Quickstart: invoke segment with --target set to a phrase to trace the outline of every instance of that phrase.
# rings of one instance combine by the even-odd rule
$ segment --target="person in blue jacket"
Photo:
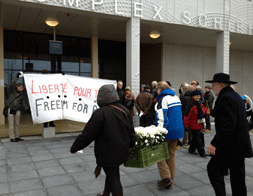
[[[175,173],[175,155],[177,143],[179,139],[184,137],[184,129],[183,125],[182,116],[181,104],[180,99],[176,96],[174,91],[170,89],[170,87],[166,81],[162,81],[158,83],[157,88],[158,95],[157,98],[158,101],[155,106],[155,125],[157,126],[166,128],[168,132],[165,137],[165,142],[169,143],[168,144],[169,154],[169,159],[162,161],[157,163],[159,172],[162,180],[158,180],[158,187],[164,187],[170,189],[173,185]]]

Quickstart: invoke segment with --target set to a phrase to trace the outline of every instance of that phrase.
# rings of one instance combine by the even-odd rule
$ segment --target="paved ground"
[[[84,196],[82,195],[94,196],[103,190],[105,176],[103,172],[97,180],[92,172],[96,165],[93,150],[93,144],[84,150],[83,154],[72,155],[68,150],[76,137],[72,134],[64,135],[62,134],[52,139],[43,139],[40,137],[24,137],[25,141],[17,143],[12,143],[7,139],[2,139],[0,146],[0,195],[17,196],[44,196],[48,195],[53,196]],[[156,164],[152,166],[143,169],[120,167],[121,171],[121,180],[125,196],[160,196],[164,195],[175,196],[213,196],[214,192],[207,177],[206,166],[210,158],[203,158],[188,154],[186,148],[179,148],[176,153],[177,159],[175,183],[171,190],[157,188],[157,180],[160,179]],[[248,195],[253,195],[253,159],[248,159],[246,163],[246,178],[248,191]],[[212,128],[212,132],[205,135],[206,147],[214,135],[214,128]],[[229,181],[229,177],[226,177],[227,193],[231,196],[231,190]],[[253,142],[253,134],[251,138]]]

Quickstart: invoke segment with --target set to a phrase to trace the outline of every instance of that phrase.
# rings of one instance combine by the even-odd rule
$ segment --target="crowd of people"
[[[232,191],[232,195],[238,195],[247,196],[247,190],[245,180],[245,158],[253,157],[253,153],[248,129],[252,128],[252,123],[247,122],[247,116],[252,115],[246,96],[240,96],[233,85],[238,83],[230,80],[229,74],[219,73],[214,75],[213,80],[204,81],[213,85],[207,85],[203,91],[197,81],[193,81],[189,84],[185,83],[180,86],[179,93],[179,98],[175,93],[175,89],[172,89],[169,81],[152,82],[151,88],[147,85],[141,85],[140,94],[135,98],[131,92],[131,88],[128,85],[123,91],[123,82],[118,80],[117,89],[112,85],[104,85],[98,90],[97,103],[100,108],[93,112],[83,131],[75,140],[70,150],[74,154],[78,151],[88,146],[91,142],[95,140],[95,153],[97,165],[95,172],[96,178],[100,173],[102,167],[106,175],[105,186],[103,196],[109,196],[111,192],[115,196],[119,196],[123,195],[123,189],[120,181],[119,166],[128,160],[129,153],[134,153],[135,141],[135,134],[133,122],[133,116],[138,115],[140,119],[140,126],[146,127],[152,125],[159,126],[167,129],[168,133],[166,134],[164,142],[168,143],[169,154],[169,158],[157,163],[158,169],[161,179],[157,183],[158,188],[164,188],[171,189],[174,183],[176,163],[176,151],[180,138],[183,145],[189,145],[188,152],[194,156],[206,157],[212,156],[207,166],[207,172],[211,183],[217,196],[226,196],[224,177],[229,169]],[[10,93],[8,114],[10,139],[13,142],[22,141],[18,132],[20,117],[20,108],[22,106],[29,110],[23,94],[24,84],[15,84],[20,74],[18,74],[12,85],[12,92]],[[207,154],[205,151],[204,133],[210,132],[211,128],[210,121],[210,115],[214,117],[216,134],[210,143],[207,148]],[[217,97],[214,108],[214,97],[210,89]],[[134,106],[138,112],[134,113]]]
[[[168,143],[169,154],[169,158],[163,161],[157,163],[158,169],[161,179],[157,183],[157,187],[162,188],[171,189],[174,183],[176,163],[175,162],[176,152],[179,139],[183,139],[183,144],[189,144],[189,153],[194,156],[198,155],[202,157],[212,156],[207,166],[207,172],[211,183],[217,196],[226,196],[224,177],[229,169],[232,191],[232,195],[247,195],[247,190],[245,180],[245,170],[244,159],[247,157],[253,157],[246,112],[247,104],[231,85],[237,83],[230,80],[229,74],[219,73],[214,75],[213,79],[205,82],[213,84],[205,86],[205,92],[200,88],[198,82],[192,81],[190,85],[185,82],[179,89],[180,97],[177,96],[168,81],[152,82],[152,89],[147,85],[141,85],[140,93],[135,99],[128,86],[123,90],[123,82],[119,80],[115,94],[112,86],[108,91],[109,86],[102,86],[98,94],[98,99],[100,98],[108,101],[107,103],[100,102],[100,109],[96,110],[80,136],[75,140],[70,152],[75,153],[88,145],[93,140],[95,140],[95,153],[97,160],[97,167],[94,174],[98,176],[102,167],[106,174],[106,181],[103,196],[116,195],[123,195],[123,189],[120,180],[119,169],[119,165],[126,161],[129,154],[133,152],[135,142],[132,118],[134,116],[133,107],[136,107],[137,114],[140,118],[140,126],[149,126],[153,124],[166,128],[168,132],[165,137],[164,142]],[[208,146],[207,150],[208,154],[205,151],[204,133],[211,131],[210,118],[211,114],[215,119],[215,124],[216,134]],[[110,153],[112,148],[117,149],[116,153],[117,157],[115,162],[115,156]],[[214,109],[213,107],[214,96],[211,91],[211,88],[217,97]],[[110,137],[111,146],[105,140]],[[116,96],[114,100],[109,101],[109,97],[112,99],[112,95]]]

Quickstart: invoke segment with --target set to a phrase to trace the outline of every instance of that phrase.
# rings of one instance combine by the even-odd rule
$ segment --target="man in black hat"
[[[224,174],[229,168],[230,172],[230,178],[232,190],[232,195],[247,196],[247,190],[245,182],[245,167],[244,158],[253,156],[249,133],[247,127],[247,121],[244,103],[240,95],[233,90],[229,85],[238,83],[230,80],[230,75],[223,73],[218,73],[214,75],[213,80],[205,81],[208,83],[212,83],[212,89],[217,97],[216,103],[211,115],[215,117],[215,122],[216,134],[208,146],[207,152],[212,156],[207,166],[208,175],[211,183],[217,196],[224,196],[226,195],[224,179]]]

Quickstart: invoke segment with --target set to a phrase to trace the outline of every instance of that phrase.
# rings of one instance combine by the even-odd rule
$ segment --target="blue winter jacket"
[[[170,89],[164,89],[157,97],[158,101],[155,106],[155,122],[156,126],[160,126],[165,128],[168,130],[168,134],[165,137],[165,139],[176,139],[183,138],[184,136],[184,132],[183,121],[182,116],[181,103],[179,99],[175,94],[175,92]]]

